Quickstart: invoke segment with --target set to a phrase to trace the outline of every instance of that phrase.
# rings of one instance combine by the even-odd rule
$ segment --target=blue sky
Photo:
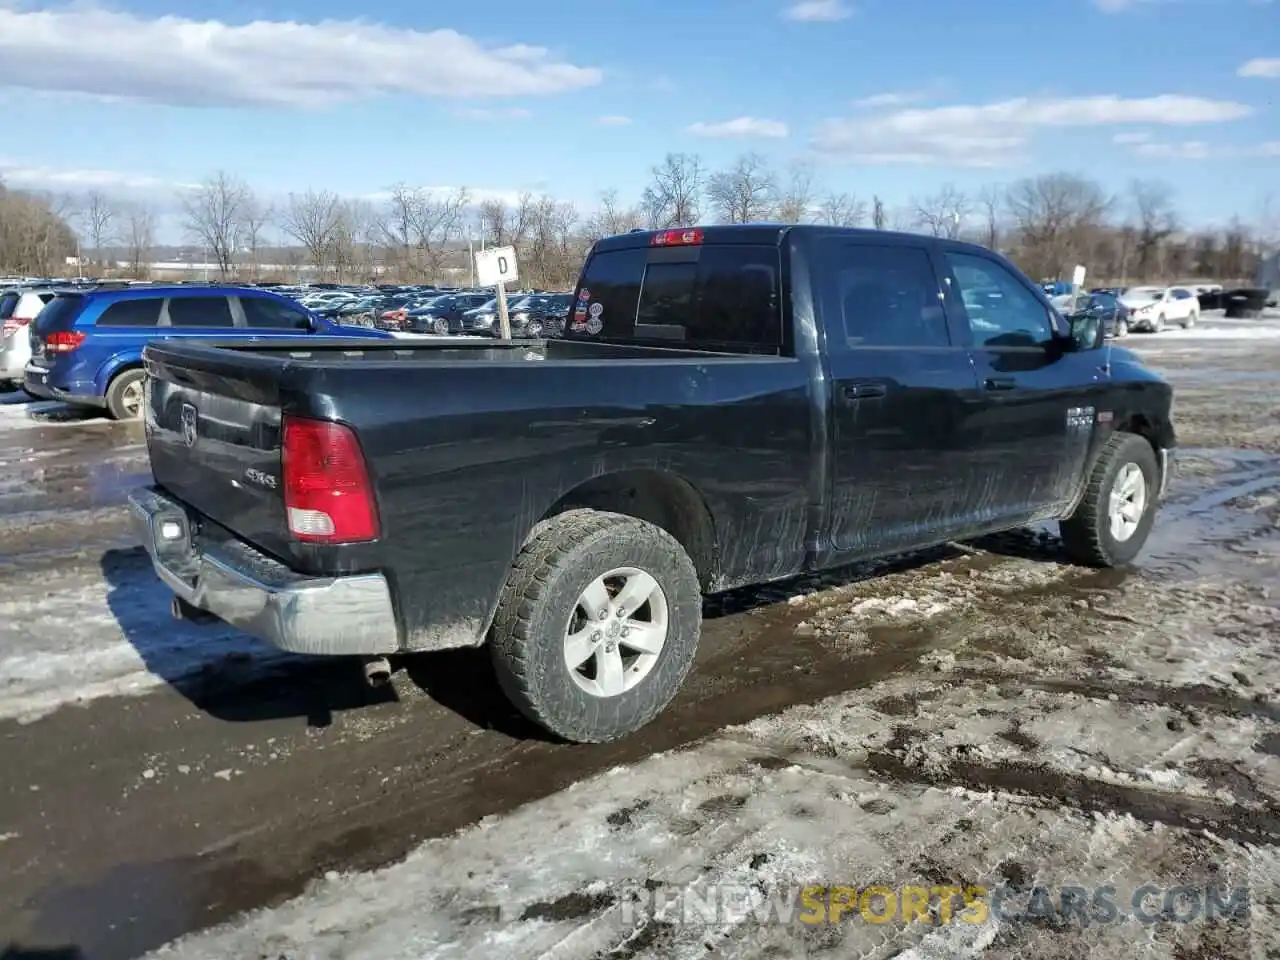
[[[1132,177],[1157,178],[1172,183],[1187,221],[1205,223],[1255,215],[1266,193],[1280,189],[1280,0],[671,0],[541,0],[241,3],[236,0],[126,0],[105,6],[83,0],[71,5],[0,0],[0,105],[9,131],[30,131],[0,140],[0,175],[13,185],[69,190],[95,186],[129,196],[162,198],[220,168],[235,173],[266,195],[313,188],[367,197],[396,182],[507,194],[529,188],[590,207],[601,189],[617,188],[626,200],[639,194],[650,167],[669,151],[697,152],[713,168],[746,151],[761,152],[779,164],[811,158],[823,188],[902,205],[950,180],[963,190],[1058,169],[1084,173],[1119,191]]]

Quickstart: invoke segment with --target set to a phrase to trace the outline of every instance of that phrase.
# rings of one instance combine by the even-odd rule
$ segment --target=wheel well
[[[145,369],[142,360],[137,360],[124,363],[112,370],[106,377],[103,386],[103,397],[110,389],[112,384],[122,375],[131,371]]]
[[[1128,416],[1115,427],[1119,431],[1130,433],[1143,437],[1152,447],[1154,452],[1158,454],[1160,450],[1169,446],[1165,439],[1163,430],[1160,424],[1156,419],[1145,414],[1137,413]]]
[[[608,474],[583,483],[561,498],[543,517],[544,521],[568,510],[586,508],[623,514],[652,523],[673,536],[683,547],[693,563],[704,591],[710,589],[718,574],[718,555],[713,521],[705,502],[693,486],[683,479],[670,474],[649,470],[632,470]]]

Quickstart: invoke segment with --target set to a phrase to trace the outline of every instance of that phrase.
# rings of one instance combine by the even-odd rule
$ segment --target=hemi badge
[[[1097,422],[1101,424],[1111,422],[1113,418],[1113,412],[1108,410],[1103,410],[1097,412]]]

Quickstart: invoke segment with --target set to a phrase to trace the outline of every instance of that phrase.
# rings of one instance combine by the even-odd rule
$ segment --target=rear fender
[[[105,396],[110,383],[120,372],[132,368],[139,368],[143,367],[142,354],[142,346],[119,351],[113,354],[100,364],[94,379],[95,391],[98,396]]]

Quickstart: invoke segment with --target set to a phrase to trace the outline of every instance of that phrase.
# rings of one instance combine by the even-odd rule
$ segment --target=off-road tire
[[[488,641],[498,681],[505,694],[524,715],[557,736],[573,742],[604,742],[619,739],[645,726],[664,709],[679,690],[693,662],[700,633],[702,600],[697,572],[685,551],[673,537],[654,525],[627,516],[592,510],[573,510],[541,523],[517,557],[501,596]],[[667,597],[670,631],[657,661],[640,684],[614,697],[602,698],[586,693],[574,682],[564,656],[564,635],[580,596],[593,579],[614,568],[626,566],[640,568],[655,578]]]
[[[106,393],[106,409],[109,416],[115,420],[126,420],[138,418],[142,415],[141,405],[136,412],[130,412],[125,406],[125,393],[129,388],[142,382],[146,376],[146,372],[141,369],[131,369],[118,374],[111,382]]]
[[[1060,531],[1066,553],[1073,562],[1086,566],[1109,568],[1122,566],[1131,562],[1141,550],[1150,532],[1158,506],[1156,497],[1160,484],[1159,466],[1151,444],[1145,439],[1132,433],[1118,432],[1108,438],[1092,465],[1083,497],[1070,517],[1060,522]],[[1127,540],[1118,541],[1111,535],[1109,523],[1109,500],[1116,477],[1121,468],[1127,463],[1136,463],[1142,471],[1146,487],[1146,496],[1144,512],[1135,531]]]

